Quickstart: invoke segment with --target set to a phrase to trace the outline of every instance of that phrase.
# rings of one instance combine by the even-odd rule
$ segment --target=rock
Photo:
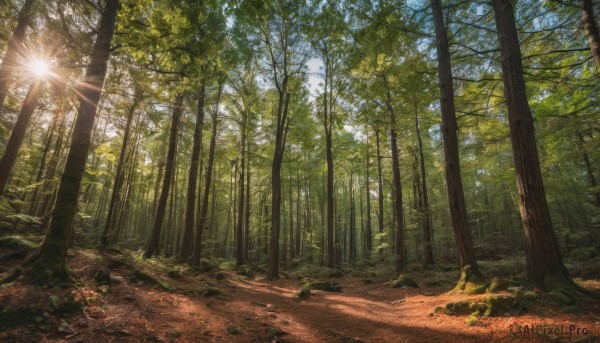
[[[239,330],[234,326],[230,326],[228,327],[227,328],[227,333],[230,334],[240,334]]]
[[[207,286],[204,291],[203,294],[205,297],[208,297],[216,295],[221,295],[222,293],[222,292],[219,288],[211,286]]]

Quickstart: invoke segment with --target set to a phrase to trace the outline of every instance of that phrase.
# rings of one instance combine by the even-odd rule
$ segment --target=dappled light
[[[81,0],[71,1],[1,0],[0,9],[0,342],[333,342],[592,342],[600,339],[600,33],[597,1],[455,1],[285,0],[249,1]]]

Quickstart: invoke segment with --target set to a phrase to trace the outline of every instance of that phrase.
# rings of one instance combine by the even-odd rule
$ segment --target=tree
[[[444,148],[446,185],[453,227],[461,272],[461,279],[457,285],[457,289],[465,289],[466,284],[481,278],[472,244],[470,231],[467,220],[467,215],[461,176],[457,133],[458,129],[455,113],[453,81],[447,29],[443,17],[441,0],[431,0],[431,4],[436,36],[436,45],[439,73],[440,100],[442,116],[442,132]]]
[[[505,99],[507,107],[512,149],[516,175],[520,212],[525,234],[527,276],[541,289],[546,290],[576,287],[564,265],[552,223],[544,189],[535,137],[533,118],[528,102],[526,91],[520,47],[511,0],[493,0],[492,5],[494,10],[501,56]]]
[[[180,121],[183,109],[183,94],[178,94],[173,105],[172,112],[171,126],[170,131],[168,148],[164,176],[161,192],[158,200],[156,212],[150,238],[144,252],[144,257],[149,258],[159,253],[159,248],[160,236],[166,207],[173,177],[175,156],[177,148],[177,139]]]
[[[76,121],[74,126],[70,149],[58,191],[55,207],[53,211],[49,229],[39,251],[28,263],[30,276],[38,282],[57,279],[67,281],[72,280],[72,275],[66,263],[66,256],[73,230],[72,226],[78,203],[78,198],[90,146],[92,129],[94,125],[97,108],[107,70],[107,63],[111,52],[110,47],[114,31],[119,4],[119,0],[107,0],[101,16],[96,40],[92,51],[84,80],[80,83],[79,94],[80,102]]]
[[[595,17],[593,5],[593,0],[580,0],[579,3],[582,10],[582,22],[585,33],[588,38],[589,43],[591,52],[596,65],[596,68],[600,70],[600,33]]]
[[[27,27],[29,24],[33,12],[32,10],[35,0],[26,0],[19,13],[18,18],[17,25],[8,43],[0,68],[0,108],[4,107],[4,102],[7,94],[13,72],[17,66],[18,62],[17,61],[19,53],[23,50],[22,46]]]
[[[15,163],[19,151],[25,137],[25,133],[29,125],[33,113],[37,105],[38,100],[41,91],[42,81],[38,76],[33,81],[29,89],[14,127],[12,131],[4,153],[0,161],[0,195],[2,195],[5,186],[8,180]]]

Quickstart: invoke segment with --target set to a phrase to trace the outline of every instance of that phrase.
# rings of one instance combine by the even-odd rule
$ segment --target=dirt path
[[[465,322],[466,315],[454,316],[433,312],[436,307],[466,299],[461,295],[448,296],[448,282],[445,287],[391,288],[384,278],[371,278],[367,284],[366,279],[348,274],[335,280],[344,288],[342,293],[331,293],[313,290],[310,297],[301,301],[294,299],[300,288],[298,278],[290,277],[271,282],[243,277],[231,271],[220,272],[223,280],[216,280],[215,274],[184,272],[182,280],[169,280],[174,290],[167,292],[145,282],[128,279],[129,271],[118,268],[110,270],[114,281],[105,293],[96,288],[86,288],[76,291],[66,289],[57,295],[57,288],[38,288],[16,283],[0,291],[0,306],[43,309],[29,315],[29,324],[3,329],[0,322],[0,342],[341,342],[544,342],[548,341],[569,342],[593,342],[600,333],[600,303],[587,307],[589,312],[581,314],[565,314],[551,306],[544,306],[521,316],[480,317],[472,326]],[[102,266],[103,262],[96,257],[77,252],[70,262],[90,287],[95,287],[90,271]],[[90,303],[86,309],[68,314],[53,312],[50,303],[70,296],[86,296]],[[523,332],[514,336],[509,330],[517,324],[543,328],[563,328],[564,333],[539,335]],[[568,334],[571,326],[588,331],[588,336]],[[205,297],[205,291],[208,286],[217,288],[222,293]],[[427,275],[418,280],[421,285],[426,285]]]

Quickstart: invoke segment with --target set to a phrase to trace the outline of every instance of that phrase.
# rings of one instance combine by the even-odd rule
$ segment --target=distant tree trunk
[[[327,173],[327,242],[328,266],[333,266],[334,260],[334,188],[334,170],[332,146],[332,131],[333,127],[331,110],[328,99],[329,62],[326,60],[325,80],[323,98],[323,122],[325,133],[325,138]]]
[[[41,80],[36,78],[30,87],[10,137],[7,144],[4,154],[0,160],[0,195],[1,195],[8,180],[17,158],[18,153],[25,137],[25,134],[32,116],[37,104],[41,90]]]
[[[221,96],[222,94],[223,85],[221,82],[218,89],[217,101],[214,109],[211,114],[212,120],[212,134],[209,147],[209,154],[205,178],[205,184],[203,198],[201,203],[202,208],[200,213],[194,245],[192,260],[192,265],[198,265],[200,261],[202,249],[202,237],[203,233],[208,227],[208,222],[207,218],[208,212],[209,198],[214,161],[214,157],[215,153],[218,123],[218,115]]]
[[[101,244],[105,245],[109,243],[115,243],[114,238],[114,226],[119,213],[115,213],[116,207],[121,205],[122,199],[122,189],[124,177],[123,166],[130,138],[131,125],[133,120],[134,114],[138,104],[139,99],[136,97],[128,112],[124,134],[115,176],[113,186],[107,217],[101,239]]]
[[[423,229],[425,264],[429,265],[433,265],[432,238],[432,227],[428,196],[427,186],[425,165],[422,141],[419,126],[419,118],[416,109],[416,104],[415,107],[415,120],[418,148],[422,185],[422,189],[421,191],[422,195]]]
[[[8,43],[0,68],[0,109],[4,106],[4,102],[8,92],[13,72],[18,63],[18,56],[20,51],[23,51],[22,45],[27,27],[31,19],[32,10],[35,0],[26,0],[18,15],[17,25]]]
[[[394,202],[396,225],[395,250],[395,263],[396,271],[402,271],[405,265],[404,248],[404,221],[401,179],[399,161],[399,153],[397,141],[396,117],[392,103],[390,86],[389,86],[386,75],[382,74],[383,79],[386,86],[387,107],[390,115],[390,135],[392,155],[392,170],[394,189]]]
[[[183,101],[183,94],[179,94],[176,98],[172,114],[172,117],[168,149],[162,187],[158,201],[153,227],[150,239],[144,252],[144,257],[149,258],[159,253],[160,236],[165,212],[173,177],[174,167],[174,163],[177,147],[177,141],[179,125],[182,113]]]
[[[247,153],[247,157],[246,188],[246,200],[245,223],[244,242],[244,246],[243,261],[249,261],[249,257],[250,225],[250,216],[251,212],[250,201],[251,197],[250,186],[251,177],[250,160],[250,144],[248,143],[248,147],[246,153]]]
[[[293,196],[292,175],[292,166],[290,162],[289,173],[289,190],[288,194],[289,198],[289,243],[290,255],[290,259],[294,259],[294,242],[293,238],[294,228],[294,217],[293,215],[294,209],[292,197]],[[297,229],[299,230],[299,225],[297,225]],[[297,182],[299,183],[299,179]],[[299,222],[299,216],[298,219]]]
[[[585,33],[588,38],[589,43],[592,55],[596,65],[597,69],[600,70],[600,34],[598,26],[595,18],[592,0],[580,0],[579,4],[582,10],[582,20],[583,26]]]
[[[77,209],[78,197],[89,151],[91,138],[91,131],[94,125],[97,107],[100,98],[107,69],[107,63],[110,53],[110,46],[114,32],[115,23],[119,4],[119,0],[107,0],[101,18],[97,36],[86,72],[86,75],[80,86],[79,93],[80,104],[77,117],[73,131],[71,145],[59,188],[55,207],[52,216],[50,226],[38,255],[31,260],[31,276],[39,281],[55,279],[69,280],[73,277],[66,263],[66,255],[73,231],[72,224]]]
[[[244,116],[240,129],[241,129],[240,173],[239,180],[239,197],[238,216],[236,230],[236,265],[241,266],[244,262],[244,238],[243,234],[244,220],[245,183],[244,185],[245,179],[246,165],[245,161],[246,151],[245,153],[246,146],[247,122],[248,112]]]
[[[381,234],[384,230],[384,211],[383,206],[384,202],[383,187],[382,166],[381,162],[383,157],[381,156],[380,145],[380,130],[378,127],[374,127],[375,132],[376,144],[377,165],[378,183],[378,232]],[[382,251],[380,248],[380,252]]]
[[[289,124],[288,115],[288,110],[290,97],[290,93],[281,91],[279,94],[279,100],[277,112],[276,135],[275,146],[271,171],[271,187],[272,191],[271,206],[271,239],[270,244],[268,269],[266,279],[273,279],[278,278],[279,247],[281,204],[281,170],[285,149],[285,145],[287,130]],[[283,90],[288,89],[284,84]]]
[[[567,284],[572,282],[561,258],[560,251],[551,220],[543,184],[535,138],[533,119],[528,103],[523,72],[520,47],[511,0],[494,0],[492,3],[495,16],[501,55],[505,97],[507,106],[512,149],[517,179],[517,191],[519,195],[520,211],[523,224],[526,242],[527,272],[528,276],[539,288],[543,289],[547,286],[554,287],[545,283],[551,278]]]
[[[369,142],[368,127],[366,133],[366,167],[366,231],[365,235],[366,243],[366,251],[369,255],[372,250],[372,232],[371,217],[370,212],[371,214],[370,191],[370,175],[369,170],[370,172],[369,149]]]
[[[481,278],[474,252],[469,229],[461,177],[457,134],[458,128],[455,115],[454,95],[451,63],[446,25],[444,23],[441,2],[440,0],[431,0],[432,9],[436,34],[436,45],[438,57],[440,93],[440,98],[442,117],[442,132],[444,147],[446,184],[453,229],[456,242],[460,268],[462,272],[461,280],[458,284],[459,288],[464,288],[465,283],[469,281],[470,277]]]
[[[600,207],[600,191],[596,190],[598,185],[594,175],[593,169],[588,155],[584,147],[584,142],[585,144],[584,138],[581,132],[577,132],[578,138],[578,144],[579,150],[581,150],[586,168],[588,179],[593,190],[592,193],[594,196],[597,207]]]
[[[193,139],[193,143],[191,161],[189,172],[185,218],[185,226],[184,233],[180,250],[177,260],[180,263],[186,262],[190,256],[192,245],[193,234],[195,215],[196,195],[199,161],[202,142],[202,130],[204,119],[205,87],[205,80],[203,79],[198,97],[196,113],[196,119]]]

